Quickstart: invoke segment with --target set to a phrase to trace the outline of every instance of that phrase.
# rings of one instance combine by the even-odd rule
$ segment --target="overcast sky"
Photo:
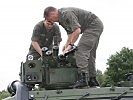
[[[17,0],[1,0],[0,3],[0,91],[6,89],[8,84],[11,82],[15,80],[19,80],[19,75],[18,77],[21,62],[24,61],[30,45],[31,40],[30,40],[32,33],[35,24],[42,20],[43,20],[43,12],[45,7],[49,6],[53,6],[58,8],[65,7],[78,7],[92,12],[96,14],[103,22],[104,26],[104,30],[101,36],[99,44],[97,51],[96,68],[102,71],[103,72],[106,70],[107,66],[106,67],[107,60],[109,56],[116,53],[116,51],[120,51],[123,47],[127,47],[131,49],[133,48],[133,44],[132,46],[133,40],[133,23],[133,11],[132,0],[69,0]],[[61,49],[66,40],[66,33],[62,27],[60,26],[61,31],[63,40],[60,47]]]

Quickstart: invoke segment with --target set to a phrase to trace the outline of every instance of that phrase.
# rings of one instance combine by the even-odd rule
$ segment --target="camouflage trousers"
[[[96,77],[95,58],[96,60],[96,50],[98,46],[100,36],[103,30],[103,25],[101,21],[99,20],[101,19],[96,18],[83,32],[81,37],[77,46],[78,48],[78,49],[75,53],[76,62],[78,69],[79,73],[84,72],[84,73],[88,73],[89,77]]]

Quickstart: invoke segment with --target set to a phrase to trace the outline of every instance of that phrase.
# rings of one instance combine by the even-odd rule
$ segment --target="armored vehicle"
[[[93,88],[89,87],[77,88],[74,89],[70,88],[70,84],[71,85],[78,79],[77,68],[75,61],[74,54],[75,50],[77,49],[76,46],[73,46],[72,49],[65,54],[63,55],[58,55],[59,49],[59,48],[56,42],[55,44],[54,42],[53,49],[49,51],[47,47],[42,48],[42,50],[43,54],[41,58],[37,60],[33,60],[33,56],[31,55],[29,56],[27,61],[23,63],[24,62],[21,63],[20,74],[20,81],[14,81],[8,86],[8,90],[11,95],[12,96],[5,99],[3,100],[133,100],[133,74],[128,74],[128,80],[123,82],[121,82],[119,87],[104,87],[100,88],[97,87]]]

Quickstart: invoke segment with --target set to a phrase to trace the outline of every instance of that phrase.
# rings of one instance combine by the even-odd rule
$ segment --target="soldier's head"
[[[58,22],[58,10],[54,7],[50,6],[46,8],[45,7],[44,14],[44,18],[50,21],[57,22]]]
[[[51,30],[55,23],[50,21],[46,19],[44,20],[44,24],[47,30]]]

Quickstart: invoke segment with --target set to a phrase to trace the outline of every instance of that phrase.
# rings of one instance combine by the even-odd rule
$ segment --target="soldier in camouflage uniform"
[[[49,22],[48,20],[44,20],[42,21],[41,21],[37,24],[35,25],[31,39],[31,41],[32,41],[30,46],[28,55],[27,56],[27,61],[29,56],[29,60],[31,55],[33,56],[33,60],[35,60],[39,59],[42,55],[42,47],[46,47],[50,49],[52,48],[53,42],[53,38],[54,36],[58,36],[59,37],[58,40],[59,44],[61,41],[61,35],[59,27],[56,23]]]
[[[79,79],[73,86],[74,88],[79,87],[85,86],[89,84],[91,87],[94,86],[99,86],[99,84],[97,80],[96,79],[95,58],[96,60],[96,51],[99,41],[100,36],[103,30],[103,24],[99,18],[94,14],[88,11],[77,8],[72,7],[57,9],[53,7],[47,7],[44,12],[44,17],[48,20],[54,22],[59,22],[60,25],[67,31],[68,37],[67,41],[63,48],[63,51],[64,53],[68,51],[77,40],[80,34],[82,34],[78,44],[78,49],[75,54],[76,58],[76,62],[79,72]]]

